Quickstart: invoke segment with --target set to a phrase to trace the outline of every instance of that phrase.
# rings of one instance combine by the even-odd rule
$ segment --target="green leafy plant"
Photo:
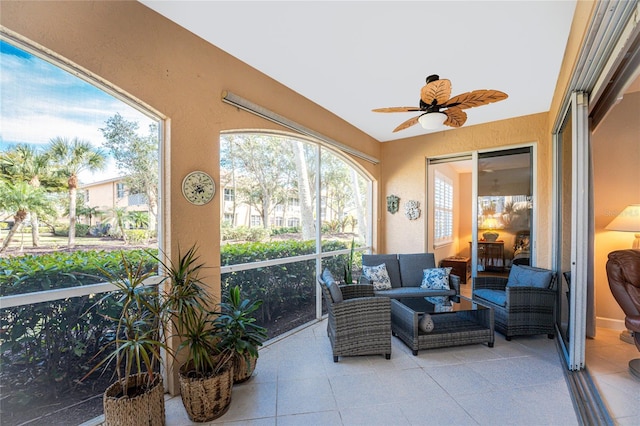
[[[352,274],[354,262],[355,242],[356,240],[352,239],[349,255],[347,259],[347,263],[344,266],[344,279],[346,284],[353,284],[353,279]]]
[[[211,310],[215,303],[202,286],[202,282],[199,276],[204,267],[197,254],[197,246],[194,245],[184,253],[178,252],[178,261],[174,262],[157,257],[164,270],[164,279],[169,286],[164,295],[165,302],[163,309],[166,321],[170,321],[173,326],[171,336],[179,338],[181,342],[176,350],[176,355],[186,351],[186,359],[183,367],[184,373],[192,376],[203,377],[217,374],[232,357],[231,351],[219,346],[220,338],[214,331],[215,312]]]
[[[124,270],[124,274],[116,274],[104,269],[103,273],[118,290],[103,297],[108,298],[116,297],[122,307],[119,316],[110,318],[115,324],[115,338],[104,345],[95,357],[106,355],[85,377],[91,374],[101,367],[114,363],[121,388],[121,394],[125,396],[134,395],[139,391],[130,388],[129,381],[124,379],[134,375],[144,375],[143,389],[147,389],[156,384],[161,360],[161,349],[167,350],[170,355],[169,349],[162,339],[164,332],[162,318],[162,307],[156,286],[145,286],[145,281],[156,273],[152,271],[145,271],[144,262],[136,264],[130,263],[125,253],[121,251],[121,260]]]
[[[248,369],[250,367],[250,357],[258,358],[258,347],[262,345],[267,336],[267,329],[257,324],[254,314],[261,306],[262,301],[258,300],[253,301],[242,298],[239,286],[235,286],[230,288],[225,301],[219,304],[220,308],[219,314],[214,323],[216,333],[220,338],[218,345],[225,350],[231,350],[235,358],[242,357],[245,361]]]

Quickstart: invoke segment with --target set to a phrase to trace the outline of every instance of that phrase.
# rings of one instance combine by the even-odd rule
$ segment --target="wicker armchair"
[[[344,301],[334,302],[331,293],[323,280],[319,279],[328,311],[327,332],[331,343],[334,363],[341,356],[384,354],[387,360],[391,357],[391,328],[390,299],[383,297],[375,297],[372,285],[364,284],[343,285],[339,286]]]
[[[506,340],[511,340],[512,336],[546,334],[551,340],[555,335],[555,323],[554,310],[557,292],[556,287],[556,274],[551,274],[551,280],[548,286],[541,287],[523,286],[507,286],[509,279],[505,277],[475,277],[474,282],[473,298],[492,307],[494,311],[495,329],[505,335]],[[478,290],[492,290],[488,299],[486,293]]]

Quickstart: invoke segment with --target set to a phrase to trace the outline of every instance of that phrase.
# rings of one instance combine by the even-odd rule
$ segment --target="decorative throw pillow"
[[[421,316],[421,317],[418,324],[419,331],[420,330],[426,333],[433,331],[434,327],[434,323],[432,318],[430,314],[426,313]]]
[[[390,279],[385,265],[384,263],[376,266],[363,266],[363,274],[367,280],[371,282],[375,290],[388,290],[392,288]]]
[[[445,268],[432,268],[423,270],[423,277],[421,285],[421,288],[436,290],[450,290],[449,281],[449,275],[452,269],[450,266]],[[427,298],[428,301],[435,304],[443,304],[449,300],[449,296],[432,296]]]
[[[343,297],[342,292],[337,281],[334,280],[332,281],[325,282],[325,283],[328,289],[332,299],[334,303],[339,303],[343,301]]]

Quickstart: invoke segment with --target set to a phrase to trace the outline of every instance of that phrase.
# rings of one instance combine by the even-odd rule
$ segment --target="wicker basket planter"
[[[105,391],[103,397],[103,404],[105,420],[104,425],[109,426],[125,426],[144,425],[148,426],[165,425],[165,414],[164,389],[161,376],[157,374],[152,387],[141,394],[131,397],[121,396],[122,382],[127,380],[127,385],[130,390],[141,387],[144,383],[146,379],[146,374],[137,374],[124,379],[109,386]]]
[[[231,403],[231,393],[233,385],[234,370],[234,366],[233,362],[227,362],[222,368],[218,374],[206,378],[192,377],[189,372],[185,372],[181,369],[179,377],[182,401],[190,420],[196,422],[204,422],[214,420],[226,413]]]
[[[244,356],[240,355],[236,355],[234,358],[234,384],[242,383],[250,379],[256,367],[257,357],[252,356],[248,355],[249,361]]]

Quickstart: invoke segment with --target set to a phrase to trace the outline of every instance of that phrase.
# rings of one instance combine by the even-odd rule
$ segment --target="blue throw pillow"
[[[431,268],[423,270],[423,277],[421,285],[421,288],[437,290],[450,290],[449,281],[449,275],[452,269],[450,266],[445,268]],[[448,302],[449,298],[448,296],[435,296],[427,298],[430,302],[435,304]]]
[[[507,287],[524,287],[549,288],[553,276],[553,272],[549,270],[523,265],[512,265],[507,284]]]

